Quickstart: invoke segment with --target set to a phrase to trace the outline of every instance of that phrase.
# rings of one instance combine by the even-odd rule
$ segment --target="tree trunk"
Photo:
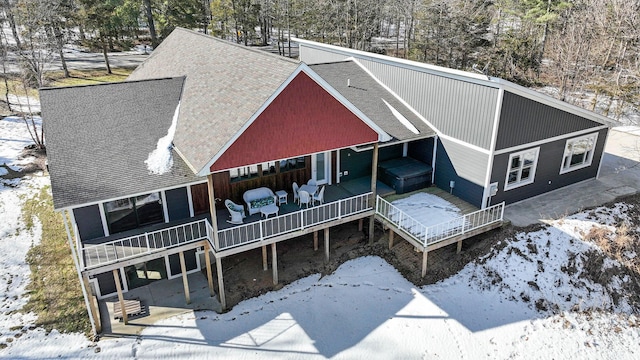
[[[63,36],[61,31],[57,24],[54,24],[52,27],[53,34],[55,38],[56,43],[58,52],[61,62],[62,67],[64,72],[64,77],[69,78],[70,76],[63,50],[64,42]]]
[[[105,36],[101,37],[102,46],[103,56],[104,58],[107,71],[108,74],[112,74],[112,72],[109,61],[108,57],[107,48],[107,43],[104,38],[104,37]]]
[[[3,3],[6,16],[8,21],[14,38],[17,46],[18,48],[22,48],[22,46],[17,29],[15,20],[13,12],[11,5],[8,0],[3,0]]]
[[[149,28],[152,45],[154,49],[158,45],[158,41],[155,27],[154,22],[151,5],[151,0],[144,0],[144,4],[146,16]]]

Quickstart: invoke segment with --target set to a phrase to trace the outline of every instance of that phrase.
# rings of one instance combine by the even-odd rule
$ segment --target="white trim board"
[[[65,210],[72,210],[78,208],[99,204],[115,200],[134,197],[147,194],[156,192],[160,192],[174,189],[206,183],[206,179],[203,181],[191,182],[173,186],[136,193],[122,196],[103,199],[86,203],[78,204],[78,205],[63,207],[65,208],[55,209],[59,212]]]
[[[601,126],[587,129],[565,134],[533,142],[515,146],[495,151],[493,155],[499,155],[513,152],[517,151],[531,147],[539,146],[547,143],[579,136],[591,133],[597,133],[602,130],[609,127],[605,125]]]

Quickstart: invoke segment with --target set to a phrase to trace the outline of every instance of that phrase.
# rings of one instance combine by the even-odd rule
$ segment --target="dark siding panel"
[[[496,146],[496,150],[503,149],[549,138],[594,127],[602,126],[602,124],[535,101],[509,92],[505,91],[503,100]]]
[[[179,188],[175,189],[169,190],[165,192],[167,204],[169,219],[170,221],[184,219],[190,217],[187,192],[187,188]]]
[[[107,273],[102,273],[95,276],[96,280],[97,279],[100,290],[101,295],[105,295],[113,293],[117,291],[114,277],[112,272],[105,272]],[[120,277],[121,287],[123,287],[122,280]]]
[[[186,270],[189,271],[193,270],[197,268],[196,253],[196,249],[192,249],[190,250],[184,251],[185,262]],[[180,263],[179,254],[170,254],[169,257],[170,266],[171,272],[171,276],[176,275],[181,273],[181,267]]]
[[[504,188],[509,157],[510,153],[494,156],[493,170],[491,180],[493,182],[498,182],[498,192],[491,200],[491,204],[496,204],[503,201],[509,204],[575,183],[591,178],[595,178],[601,159],[608,131],[606,128],[598,132],[598,138],[591,166],[563,174],[559,174],[567,139],[564,139],[541,145],[534,183],[510,190],[505,192]]]
[[[433,150],[434,138],[429,138],[427,139],[423,139],[409,143],[408,156],[415,159],[423,162],[430,165],[432,164],[433,154]]]
[[[99,205],[91,205],[89,206],[73,209],[73,212],[78,228],[79,235],[82,241],[93,239],[105,236],[103,229],[102,221],[100,215]]]
[[[340,181],[342,182],[366,176],[371,176],[372,150],[359,152],[354,151],[350,149],[345,149],[340,151],[340,172],[348,171],[349,175],[343,175]],[[402,144],[383,147],[379,147],[379,162],[395,158],[402,157]]]
[[[451,191],[449,185],[451,180],[455,181],[455,185],[453,189],[452,194],[464,200],[477,207],[481,207],[484,188],[458,175],[448,154],[443,146],[441,141],[438,140],[436,156],[435,179],[435,184],[440,188],[447,191]]]

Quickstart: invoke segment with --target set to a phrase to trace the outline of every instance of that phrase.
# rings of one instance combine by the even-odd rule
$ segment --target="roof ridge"
[[[124,84],[131,83],[147,82],[154,81],[175,79],[186,78],[186,76],[182,75],[183,76],[168,77],[154,78],[148,79],[128,80],[128,78],[122,81],[117,81],[105,82],[94,84],[85,84],[69,86],[65,86],[43,87],[38,89],[38,91],[43,91],[64,89],[75,88],[92,87],[108,85]]]
[[[181,27],[177,27],[173,30],[184,31],[196,35],[202,36],[208,39],[216,41],[224,44],[233,46],[242,49],[266,56],[274,58],[280,60],[297,64],[301,61],[299,61],[291,58],[285,57],[268,52],[257,49],[251,47],[238,44],[234,42],[219,38],[213,36],[189,29]]]

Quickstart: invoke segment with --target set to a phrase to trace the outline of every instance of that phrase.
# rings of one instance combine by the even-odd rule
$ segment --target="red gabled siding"
[[[353,113],[327,92],[305,73],[301,71],[210,168],[211,172],[279,159],[282,159],[377,141],[379,135]]]

